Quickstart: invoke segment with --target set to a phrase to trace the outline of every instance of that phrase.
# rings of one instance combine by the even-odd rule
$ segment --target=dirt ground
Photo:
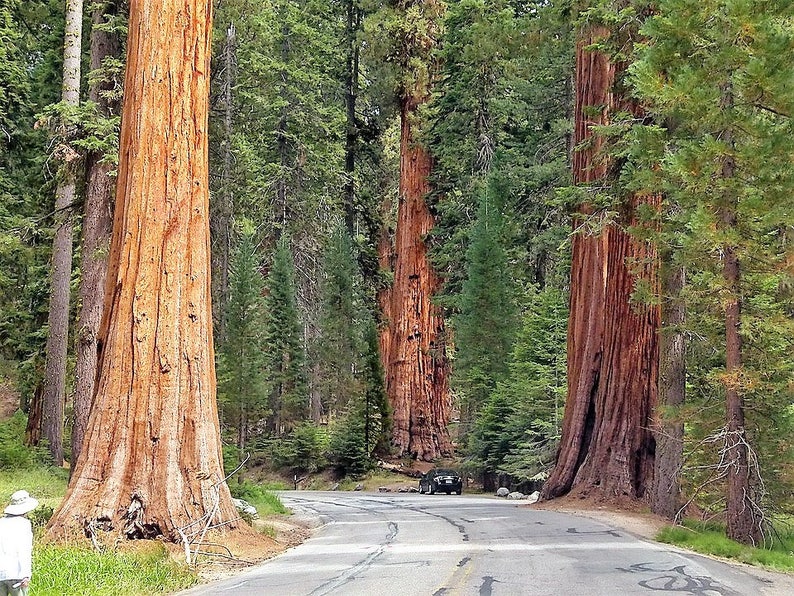
[[[312,533],[312,521],[292,516],[272,516],[267,518],[254,520],[254,527],[248,532],[236,532],[231,536],[220,538],[217,545],[205,549],[215,555],[201,555],[197,568],[201,582],[208,582],[233,576],[246,568],[271,558],[305,541]],[[171,553],[174,559],[184,562],[185,558],[183,549],[175,547]],[[232,558],[225,556],[230,553]],[[206,542],[212,542],[211,538]]]

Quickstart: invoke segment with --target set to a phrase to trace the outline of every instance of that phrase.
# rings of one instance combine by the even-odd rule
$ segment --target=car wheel
[[[424,489],[420,482],[419,488],[418,490],[419,494],[424,494]]]

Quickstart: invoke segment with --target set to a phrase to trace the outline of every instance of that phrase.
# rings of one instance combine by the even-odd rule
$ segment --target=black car
[[[419,482],[419,494],[423,493],[434,494],[439,492],[460,494],[462,493],[462,478],[455,471],[447,469],[433,469],[422,476]]]

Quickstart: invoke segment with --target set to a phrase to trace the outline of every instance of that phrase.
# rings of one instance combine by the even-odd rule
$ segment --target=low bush
[[[261,486],[249,482],[245,482],[241,484],[235,483],[230,483],[230,489],[233,497],[245,500],[256,508],[260,516],[264,516],[274,514],[285,514],[289,512],[278,497]]]

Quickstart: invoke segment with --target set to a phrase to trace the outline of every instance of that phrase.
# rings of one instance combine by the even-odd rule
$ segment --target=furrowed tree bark
[[[568,335],[568,391],[561,443],[555,467],[542,490],[542,498],[551,499],[573,491],[611,498],[642,499],[651,488],[655,444],[651,430],[652,416],[657,397],[659,308],[654,306],[629,303],[636,279],[642,277],[655,284],[655,250],[651,245],[637,240],[625,230],[628,226],[639,225],[634,212],[641,203],[658,204],[658,198],[634,196],[620,204],[617,222],[606,220],[585,204],[579,211],[584,218],[599,219],[596,233],[580,231],[573,235],[570,312]],[[573,155],[574,183],[595,186],[609,184],[611,162],[602,150],[605,140],[592,130],[591,126],[607,124],[615,111],[639,112],[639,108],[615,93],[616,67],[604,53],[586,48],[610,35],[606,28],[592,25],[581,31],[577,47],[575,123],[575,142],[579,148]]]
[[[204,517],[226,530],[240,527],[222,471],[210,307],[207,120],[212,1],[208,0],[141,0],[131,3],[116,207],[106,289],[106,309],[102,323],[98,386],[84,445],[64,501],[49,522],[49,537],[58,538],[103,529],[128,539],[162,536],[176,541],[178,529]]]
[[[407,12],[417,6],[425,25],[423,39],[406,38],[407,47],[402,61],[407,81],[400,96],[401,126],[399,200],[395,243],[394,280],[389,297],[389,340],[383,343],[387,393],[392,407],[392,443],[397,455],[429,461],[451,453],[452,447],[447,427],[450,411],[448,378],[449,366],[446,354],[444,322],[440,309],[431,302],[440,282],[429,261],[425,239],[434,225],[434,218],[425,200],[430,191],[429,175],[432,169],[432,159],[428,151],[418,141],[416,131],[419,121],[418,108],[428,101],[435,69],[431,51],[437,42],[437,29],[444,7],[436,1],[427,0],[422,2],[401,2],[400,7]],[[420,60],[424,66],[415,66]]]
[[[737,247],[734,241],[729,240],[722,245],[723,273],[725,284],[725,297],[723,301],[725,313],[726,369],[724,380],[726,395],[726,461],[728,481],[726,511],[728,537],[742,543],[758,545],[763,541],[763,516],[751,478],[750,461],[751,454],[749,440],[745,427],[745,407],[741,384],[742,362],[741,317],[741,271]],[[738,235],[738,198],[728,189],[723,198],[719,224],[722,232],[727,236]],[[735,143],[732,130],[725,130],[720,137],[730,150],[723,158],[721,176],[726,188],[730,189],[737,175],[735,158],[732,153]],[[727,112],[735,107],[732,86],[729,81],[722,87],[721,108]]]
[[[684,404],[686,391],[686,368],[685,353],[686,345],[683,329],[686,318],[686,306],[681,294],[685,280],[685,272],[683,266],[673,263],[671,251],[667,250],[661,256],[661,321],[659,343],[660,358],[659,365],[659,405],[674,409]],[[676,520],[682,504],[681,499],[680,476],[683,463],[683,448],[684,426],[676,412],[662,412],[654,426],[656,446],[653,488],[651,498],[651,508],[653,512],[670,520]]]
[[[112,174],[114,166],[103,159],[107,156],[101,151],[92,151],[86,157],[86,191],[83,221],[83,241],[80,266],[79,307],[76,335],[76,365],[75,369],[74,418],[71,441],[72,456],[69,465],[73,473],[81,450],[93,398],[97,372],[98,350],[98,337],[104,306],[104,290],[106,282],[107,262],[112,231],[113,209],[115,194],[115,179]],[[117,2],[99,3],[92,12],[93,25],[91,33],[90,66],[92,72],[98,72],[106,58],[121,58],[123,48],[119,33],[105,30],[101,27],[109,18],[121,14]],[[92,84],[89,89],[89,99],[96,104],[101,115],[105,118],[120,114],[120,99],[115,99],[117,91],[112,80],[104,79]]]
[[[62,178],[57,185],[55,203],[55,231],[51,270],[51,289],[50,293],[44,379],[42,435],[48,442],[49,451],[54,465],[61,466],[64,458],[63,445],[64,412],[72,255],[73,222],[71,211],[76,189],[76,175],[73,162],[79,157],[70,147],[64,145],[60,150],[63,166],[61,170]],[[67,0],[66,4],[62,99],[64,106],[79,106],[80,72],[83,4],[82,0]],[[71,133],[69,124],[61,121],[59,126],[66,141]]]

